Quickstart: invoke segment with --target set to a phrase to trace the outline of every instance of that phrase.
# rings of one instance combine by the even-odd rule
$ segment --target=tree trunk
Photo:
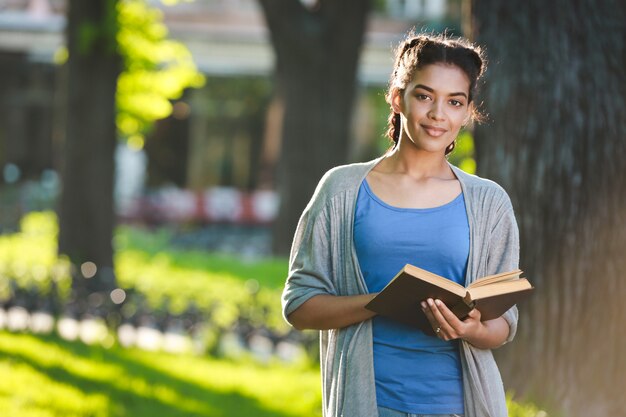
[[[623,299],[626,295],[626,281],[622,276],[626,270],[626,166],[622,159],[626,153],[626,81],[624,74],[626,51],[626,3],[615,0],[546,1],[532,0],[522,3],[485,0],[473,2],[474,29],[477,43],[485,45],[492,65],[488,72],[483,97],[491,122],[475,131],[478,173],[495,180],[505,187],[512,198],[520,228],[521,250],[521,267],[536,287],[535,295],[520,307],[520,327],[515,342],[497,352],[506,387],[566,416],[624,416],[623,398],[626,369],[626,334],[623,328],[626,318]]]
[[[350,120],[355,89],[358,61],[365,30],[366,17],[370,6],[369,1],[357,0],[337,0],[318,1],[313,9],[306,9],[299,0],[259,0],[264,10],[277,60],[277,73],[284,104],[281,152],[278,169],[278,190],[281,201],[273,236],[273,249],[276,254],[288,254],[298,218],[311,197],[317,183],[325,171],[334,166],[345,163],[347,159]]]
[[[116,83],[121,64],[116,48],[116,0],[69,0],[67,35],[69,58],[67,64],[67,115],[60,209],[59,253],[68,255],[77,268],[74,274],[74,286],[79,300],[85,295],[95,292],[111,290],[115,284],[113,269],[112,234],[114,219],[113,199],[114,153],[116,143],[115,102]],[[97,268],[97,274],[87,280],[80,272],[80,266],[87,261],[93,262]]]

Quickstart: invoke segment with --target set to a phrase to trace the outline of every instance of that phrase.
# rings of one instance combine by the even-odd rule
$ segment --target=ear
[[[405,91],[397,88],[392,89],[391,100],[391,106],[392,110],[396,113],[401,113],[402,111],[403,99],[403,92]]]

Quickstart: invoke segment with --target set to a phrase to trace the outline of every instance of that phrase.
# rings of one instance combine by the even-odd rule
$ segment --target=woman
[[[297,329],[321,329],[321,363],[324,416],[350,417],[427,415],[479,417],[507,416],[504,389],[491,350],[511,340],[516,333],[517,311],[515,307],[496,320],[482,321],[476,309],[462,322],[437,300],[427,299],[414,314],[426,314],[437,336],[429,336],[416,329],[379,317],[364,307],[407,262],[467,285],[479,277],[517,268],[519,253],[518,232],[510,200],[504,190],[493,182],[467,174],[448,163],[446,156],[453,150],[459,129],[478,116],[474,103],[475,90],[485,67],[481,50],[466,41],[439,36],[411,34],[399,45],[386,99],[391,108],[389,135],[394,142],[393,149],[374,161],[334,168],[323,177],[299,222],[291,251],[289,274],[283,294],[284,317]]]

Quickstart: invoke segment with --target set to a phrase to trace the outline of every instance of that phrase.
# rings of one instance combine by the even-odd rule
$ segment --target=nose
[[[441,120],[444,118],[444,114],[440,103],[434,101],[428,113],[428,117],[433,120]]]

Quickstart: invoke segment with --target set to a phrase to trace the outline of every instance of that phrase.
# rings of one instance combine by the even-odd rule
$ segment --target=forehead
[[[412,90],[418,83],[429,87],[438,92],[444,93],[469,92],[470,82],[468,77],[465,72],[455,65],[443,64],[430,64],[421,68],[416,71],[412,80],[407,87]]]

